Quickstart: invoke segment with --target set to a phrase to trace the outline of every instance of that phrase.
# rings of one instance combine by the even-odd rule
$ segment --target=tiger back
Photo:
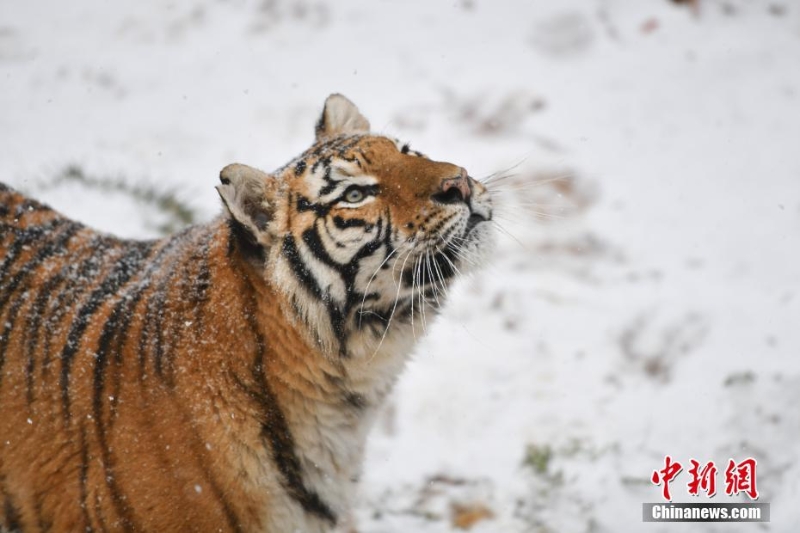
[[[459,273],[486,254],[491,237],[492,205],[487,190],[461,167],[432,160],[389,137],[370,133],[368,122],[348,99],[334,94],[326,101],[311,148],[270,175],[238,163],[222,169],[218,188],[225,214],[164,239],[151,241],[122,240],[92,230],[0,184],[0,531],[328,531],[344,526],[361,467],[366,436],[376,412],[397,379],[414,344],[443,303],[445,290]]]

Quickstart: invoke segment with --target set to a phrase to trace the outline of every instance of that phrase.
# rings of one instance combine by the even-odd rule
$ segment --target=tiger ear
[[[316,125],[316,139],[319,141],[325,138],[329,138],[344,134],[348,134],[368,133],[370,129],[369,121],[360,113],[358,109],[351,101],[341,94],[332,94],[326,99],[323,111]]]
[[[220,171],[220,178],[221,184],[216,187],[228,214],[230,225],[237,238],[241,238],[246,246],[253,246],[268,245],[272,239],[269,230],[270,223],[274,216],[277,182],[272,176],[257,169],[241,164],[230,164]]]

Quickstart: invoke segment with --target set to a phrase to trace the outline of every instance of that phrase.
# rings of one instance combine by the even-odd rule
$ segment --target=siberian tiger
[[[226,213],[211,222],[156,241],[123,240],[98,233],[0,184],[0,529],[7,531],[220,531],[317,532],[341,528],[361,467],[366,435],[377,410],[395,382],[416,340],[442,303],[443,291],[458,273],[485,252],[491,239],[492,204],[487,189],[456,165],[434,161],[391,138],[369,132],[369,123],[348,99],[335,93],[328,98],[316,127],[316,142],[306,152],[271,174],[237,163],[223,168],[217,188]]]

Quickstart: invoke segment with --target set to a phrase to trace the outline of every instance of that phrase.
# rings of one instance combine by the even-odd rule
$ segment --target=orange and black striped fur
[[[272,175],[240,164],[223,168],[218,189],[226,211],[220,218],[159,241],[120,240],[92,230],[0,184],[0,531],[91,531],[330,531],[342,525],[360,469],[366,435],[376,410],[392,387],[416,339],[441,303],[443,289],[485,249],[490,238],[491,203],[485,188],[458,166],[429,159],[390,138],[370,133],[368,122],[346,97],[330,96],[317,126],[315,145]]]

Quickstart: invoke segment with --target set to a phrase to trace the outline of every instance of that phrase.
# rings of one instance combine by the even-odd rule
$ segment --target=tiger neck
[[[323,332],[309,327],[295,316],[290,294],[264,279],[253,266],[229,258],[227,277],[230,281],[230,289],[242,311],[239,315],[249,323],[239,326],[249,340],[238,356],[238,372],[250,398],[257,399],[255,420],[274,439],[266,449],[274,455],[277,446],[282,450],[276,461],[294,462],[303,475],[283,482],[300,485],[295,494],[317,494],[335,514],[347,507],[353,482],[360,474],[367,434],[381,405],[399,376],[410,349],[410,335],[388,336],[379,351],[370,350],[371,357],[363,357],[356,353],[342,355],[336,351],[326,351],[312,340]],[[285,472],[294,472],[294,465],[285,466]]]
[[[291,292],[270,282],[252,278],[252,269],[249,274],[254,296],[252,303],[259,327],[269,348],[269,363],[266,369],[268,376],[282,376],[278,388],[284,387],[325,409],[338,405],[352,413],[367,412],[378,406],[389,393],[401,372],[413,345],[414,336],[406,333],[401,324],[378,345],[375,336],[346,325],[352,333],[346,337],[346,348],[342,349],[337,336],[332,333],[326,304],[322,302],[307,304],[305,316],[299,316]]]
[[[222,223],[212,231],[219,231],[218,245],[211,252],[214,264],[212,285],[219,289],[207,304],[214,313],[216,325],[208,330],[216,347],[202,365],[209,383],[214,383],[225,406],[240,405],[234,424],[242,423],[243,432],[252,436],[246,443],[250,455],[260,460],[248,466],[249,482],[258,493],[273,494],[280,491],[268,480],[277,478],[263,465],[276,464],[280,486],[290,487],[288,504],[300,506],[323,522],[347,508],[353,484],[360,474],[367,434],[381,405],[398,378],[415,337],[398,326],[396,335],[387,335],[378,351],[372,348],[343,355],[337,350],[325,350],[314,340],[326,330],[298,319],[291,292],[269,280],[257,264],[237,256],[229,228]],[[220,367],[227,368],[236,385],[220,377]],[[217,431],[218,423],[210,418],[208,431]],[[352,343],[367,343],[367,338],[351,338]],[[241,454],[233,454],[231,462],[241,461]]]

